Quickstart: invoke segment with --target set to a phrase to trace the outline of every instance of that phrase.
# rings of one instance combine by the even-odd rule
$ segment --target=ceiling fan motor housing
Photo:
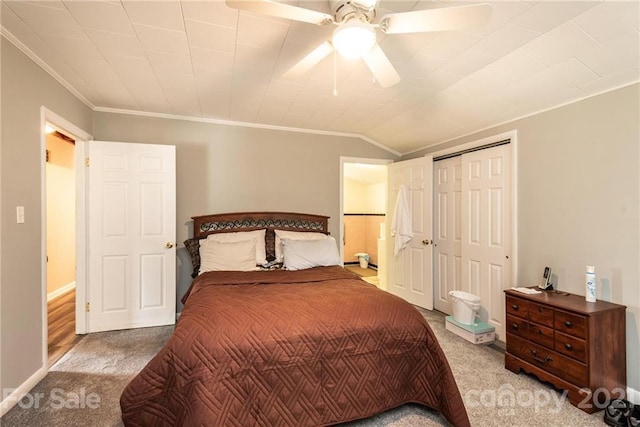
[[[349,1],[341,0],[330,0],[331,10],[334,17],[335,21],[339,23],[346,22],[358,16],[363,16],[369,24],[376,17],[376,11],[374,6],[369,7],[367,4],[372,2],[364,0],[359,1],[357,0]]]

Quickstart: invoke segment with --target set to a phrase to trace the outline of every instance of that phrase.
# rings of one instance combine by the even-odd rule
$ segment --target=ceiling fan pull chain
[[[336,96],[338,95],[337,88],[337,51],[334,51],[334,82],[333,95]]]

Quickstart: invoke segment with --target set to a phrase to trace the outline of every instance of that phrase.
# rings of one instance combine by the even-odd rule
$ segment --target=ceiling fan
[[[487,22],[491,13],[491,6],[487,4],[478,4],[386,14],[374,23],[377,15],[376,0],[328,0],[333,15],[271,0],[225,0],[228,6],[240,10],[319,25],[333,24],[337,26],[330,41],[325,41],[282,75],[287,78],[294,78],[304,74],[335,50],[344,57],[351,59],[362,58],[382,88],[389,87],[399,82],[401,78],[385,54],[376,41],[376,28],[387,34],[393,34],[471,29],[478,28]]]

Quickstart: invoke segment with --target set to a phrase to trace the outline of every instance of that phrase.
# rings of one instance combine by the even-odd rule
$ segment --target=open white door
[[[433,309],[432,270],[432,259],[433,253],[432,238],[432,172],[433,164],[431,155],[419,158],[395,163],[388,165],[388,184],[387,211],[390,217],[386,224],[391,224],[400,186],[405,185],[409,191],[413,237],[406,247],[398,255],[394,255],[394,239],[387,229],[387,249],[388,279],[387,290],[417,306],[431,310]]]
[[[89,159],[88,217],[89,237],[88,332],[174,324],[175,320],[176,257],[175,238],[175,146],[120,143],[94,141],[87,144]]]

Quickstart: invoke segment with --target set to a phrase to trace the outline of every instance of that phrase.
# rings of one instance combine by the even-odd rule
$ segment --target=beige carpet
[[[48,374],[27,396],[0,419],[1,427],[18,426],[122,426],[119,400],[121,392],[137,372],[159,351],[173,331],[173,326],[168,327],[146,328],[90,334],[86,336],[73,348],[51,367]]]
[[[52,367],[49,373],[31,392],[29,396],[0,419],[1,426],[121,426],[119,397],[126,384],[158,351],[171,334],[173,327],[160,327],[100,333],[88,335]],[[502,352],[490,347],[473,345],[444,329],[444,315],[437,312],[422,311],[432,327],[448,358],[466,405],[473,426],[602,426],[602,412],[590,416],[563,400],[560,393],[524,374],[516,375],[504,369]],[[446,421],[436,412],[412,403],[371,418],[347,424],[356,427],[410,427],[447,425]],[[42,396],[36,405],[37,396]]]

